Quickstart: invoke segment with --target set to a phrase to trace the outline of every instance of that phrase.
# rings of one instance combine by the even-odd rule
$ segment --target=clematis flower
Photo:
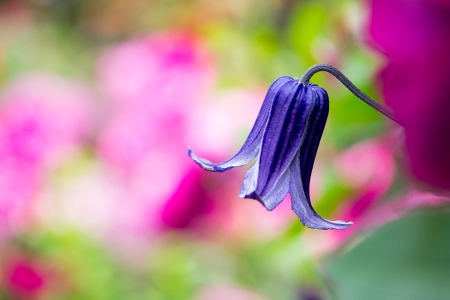
[[[215,172],[222,172],[232,168],[244,165],[255,159],[254,163],[246,173],[239,196],[243,198],[251,198],[259,201],[267,210],[273,210],[290,193],[292,201],[292,209],[297,215],[305,226],[317,229],[346,229],[353,223],[341,221],[330,221],[319,216],[312,206],[309,193],[309,187],[311,174],[315,157],[328,115],[329,105],[328,95],[325,90],[314,84],[305,85],[298,80],[288,76],[284,76],[276,80],[269,89],[255,123],[248,137],[241,150],[231,159],[222,163],[214,164],[204,159],[198,158],[190,148],[187,152],[191,158],[205,170]]]

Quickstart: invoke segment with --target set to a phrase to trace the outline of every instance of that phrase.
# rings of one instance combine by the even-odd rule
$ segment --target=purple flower
[[[329,109],[328,96],[325,90],[312,83],[305,87],[299,80],[284,76],[275,81],[269,89],[255,123],[248,137],[241,150],[231,159],[222,163],[214,164],[204,159],[198,158],[189,148],[188,152],[191,158],[205,170],[216,172],[222,172],[232,168],[244,165],[255,159],[254,163],[247,172],[239,196],[243,198],[250,198],[255,199],[262,203],[268,210],[272,210],[290,193],[292,201],[292,208],[305,226],[317,229],[347,229],[352,223],[340,221],[329,221],[319,216],[313,208],[310,200],[309,187],[314,160],[327,118]]]

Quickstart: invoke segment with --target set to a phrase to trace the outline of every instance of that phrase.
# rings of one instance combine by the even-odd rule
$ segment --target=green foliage
[[[433,213],[418,213],[387,225],[371,234],[367,239],[340,257],[328,261],[327,268],[334,281],[336,299],[413,299],[446,299],[450,293],[450,288],[446,282],[450,275],[450,263],[448,256],[450,249],[450,242],[448,238],[450,234],[450,220],[447,213]]]

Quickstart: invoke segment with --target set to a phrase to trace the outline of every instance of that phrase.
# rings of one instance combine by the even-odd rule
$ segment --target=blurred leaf
[[[37,235],[24,236],[21,241],[28,250],[36,253],[38,257],[52,262],[57,267],[64,278],[62,280],[67,283],[70,288],[60,296],[64,299],[124,299],[124,297],[128,299],[127,295],[132,295],[134,290],[146,291],[143,288],[137,289],[139,282],[131,279],[125,270],[120,268],[105,252],[105,251],[89,238],[75,231],[66,231],[55,233],[41,233]]]
[[[310,49],[314,39],[316,39],[323,30],[325,22],[327,18],[326,6],[309,3],[303,3],[297,6],[294,14],[293,12],[288,32],[289,41],[293,48],[305,59],[312,60]]]
[[[55,24],[42,22],[30,28],[26,28],[22,30],[7,27],[0,31],[0,36],[2,40],[3,53],[5,62],[5,79],[14,77],[24,73],[36,70],[43,70],[58,73],[56,74],[72,76],[85,79],[90,77],[94,68],[94,53],[92,45],[88,47],[82,35],[75,29],[63,27],[57,27]]]
[[[368,238],[347,253],[328,261],[327,267],[336,287],[337,298],[346,300],[359,299],[447,299],[450,294],[450,287],[447,282],[450,277],[450,261],[449,257],[450,249],[450,219],[448,213],[418,213],[389,224],[377,230]]]

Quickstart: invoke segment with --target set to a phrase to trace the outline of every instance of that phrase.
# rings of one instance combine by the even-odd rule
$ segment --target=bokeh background
[[[359,101],[328,74],[316,74],[312,81],[324,87],[330,95],[330,115],[315,164],[311,186],[313,205],[323,217],[355,222],[349,230],[326,232],[304,228],[290,208],[289,198],[269,213],[256,201],[237,198],[245,167],[218,174],[206,173],[187,157],[187,146],[214,162],[228,159],[238,150],[250,130],[269,85],[282,74],[299,78],[308,67],[319,62],[335,65],[365,92],[382,102],[378,73],[386,59],[373,48],[368,27],[372,5],[364,1],[225,0],[26,0],[4,0],[0,2],[0,299],[163,299],[234,300],[409,299],[448,299],[450,295],[450,223],[444,198],[420,187],[406,171],[402,129]]]

